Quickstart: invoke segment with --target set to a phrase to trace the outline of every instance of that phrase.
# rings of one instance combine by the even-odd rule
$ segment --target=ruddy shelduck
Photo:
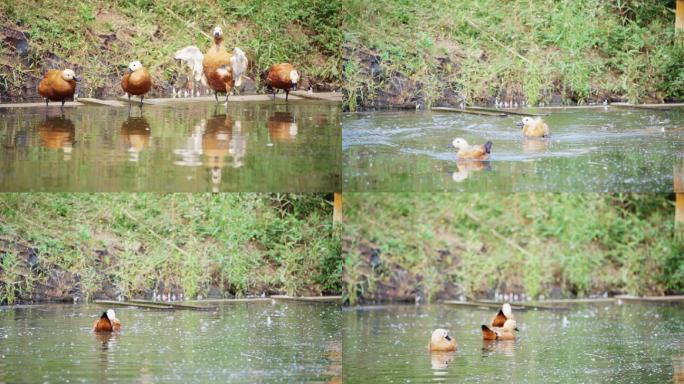
[[[524,117],[521,122],[517,123],[518,127],[522,127],[523,136],[532,138],[549,137],[550,135],[550,131],[548,125],[539,117],[535,118],[529,117]]]
[[[121,323],[116,317],[114,310],[109,309],[102,314],[99,320],[95,321],[93,328],[93,331],[98,333],[103,332],[109,332],[120,331],[121,327]]]
[[[518,331],[516,321],[512,319],[509,319],[504,322],[503,326],[499,327],[489,327],[483,324],[481,327],[482,331],[483,340],[515,340],[516,337],[515,332]]]
[[[444,352],[455,351],[457,348],[457,344],[454,338],[449,335],[447,330],[443,329],[437,329],[433,331],[430,341],[429,340],[428,349],[435,352]]]
[[[140,107],[142,107],[145,94],[148,93],[152,85],[152,81],[149,73],[143,66],[141,62],[136,60],[130,63],[121,81],[121,88],[128,94],[129,106],[130,104],[131,95],[140,96]]]
[[[469,145],[465,139],[461,138],[455,138],[452,142],[453,148],[457,149],[457,155],[459,159],[466,159],[483,161],[488,159],[490,155],[493,142],[488,141],[483,145]]]
[[[61,101],[61,106],[63,107],[66,100],[74,97],[76,86],[76,82],[80,80],[71,69],[59,70],[52,69],[48,71],[37,87],[38,93],[45,98],[46,108],[49,101]]]
[[[203,73],[206,79],[208,85],[215,93],[216,102],[218,103],[218,93],[226,93],[226,104],[233,87],[241,85],[241,77],[248,65],[248,61],[245,54],[241,49],[236,47],[233,51],[233,55],[230,55],[226,50],[223,43],[223,33],[221,28],[218,26],[214,28],[213,34],[214,44],[203,57]]]
[[[281,89],[285,91],[286,97],[286,102],[287,102],[290,90],[296,90],[300,76],[297,70],[289,63],[281,63],[279,64],[275,64],[271,66],[266,76],[265,82],[268,91],[273,92],[274,101],[277,89]]]

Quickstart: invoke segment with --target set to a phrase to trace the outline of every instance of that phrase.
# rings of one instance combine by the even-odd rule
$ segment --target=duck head
[[[297,85],[299,78],[300,77],[298,72],[296,70],[292,70],[290,73],[291,85],[291,90],[297,90]]]
[[[519,122],[515,125],[521,128],[532,123],[534,120],[533,118],[526,116]]]
[[[213,31],[212,34],[214,38],[215,41],[220,41],[223,39],[223,35],[221,27],[217,26],[216,26]]]
[[[62,71],[62,79],[64,79],[66,81],[81,81],[79,80],[81,79],[76,76],[74,71],[70,69],[64,69],[66,70]]]
[[[109,309],[106,311],[106,315],[110,322],[116,320],[116,318],[115,311],[113,309]]]
[[[502,306],[502,311],[505,317],[508,319],[512,318],[512,309],[510,304],[508,303],[504,303]]]
[[[128,72],[131,73],[143,68],[142,63],[139,61],[137,60],[130,63],[129,62],[128,68]]]
[[[452,142],[451,147],[456,149],[463,148],[467,147],[468,145],[467,141],[465,139],[461,138],[455,138]]]
[[[456,341],[449,335],[447,330],[443,329],[437,329],[432,333],[430,346],[431,345],[431,349],[444,351],[451,350],[456,350]]]

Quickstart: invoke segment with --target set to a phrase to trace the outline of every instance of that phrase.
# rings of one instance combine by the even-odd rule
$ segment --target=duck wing
[[[504,314],[502,309],[500,309],[496,315],[492,318],[491,322],[491,326],[494,327],[503,327],[503,326],[507,319],[505,315]]]
[[[241,85],[242,74],[246,71],[248,64],[248,60],[245,54],[241,49],[236,47],[233,52],[234,52],[230,59],[231,66],[233,70],[233,76],[235,80],[235,86],[237,87]]]
[[[195,81],[200,81],[203,75],[203,65],[204,55],[198,47],[192,45],[183,48],[175,52],[174,59],[183,61],[193,73]]]

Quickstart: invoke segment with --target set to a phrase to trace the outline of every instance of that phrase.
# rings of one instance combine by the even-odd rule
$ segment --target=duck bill
[[[519,123],[516,123],[516,126],[520,128],[521,128],[525,125],[521,122],[517,122]]]
[[[80,82],[81,81],[81,77],[77,76],[74,76],[74,80],[77,82]]]
[[[450,336],[448,335],[446,335],[445,338],[447,341],[451,341],[452,340]]]

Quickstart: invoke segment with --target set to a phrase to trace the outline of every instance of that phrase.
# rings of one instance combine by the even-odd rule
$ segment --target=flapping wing
[[[198,47],[192,45],[183,48],[175,52],[174,59],[183,61],[191,70],[193,74],[195,81],[201,81],[203,74],[203,62],[204,56]]]
[[[245,53],[239,47],[234,47],[233,54],[230,59],[231,65],[233,72],[233,77],[235,81],[235,86],[237,87],[241,85],[242,74],[246,71],[248,64],[248,60]]]

